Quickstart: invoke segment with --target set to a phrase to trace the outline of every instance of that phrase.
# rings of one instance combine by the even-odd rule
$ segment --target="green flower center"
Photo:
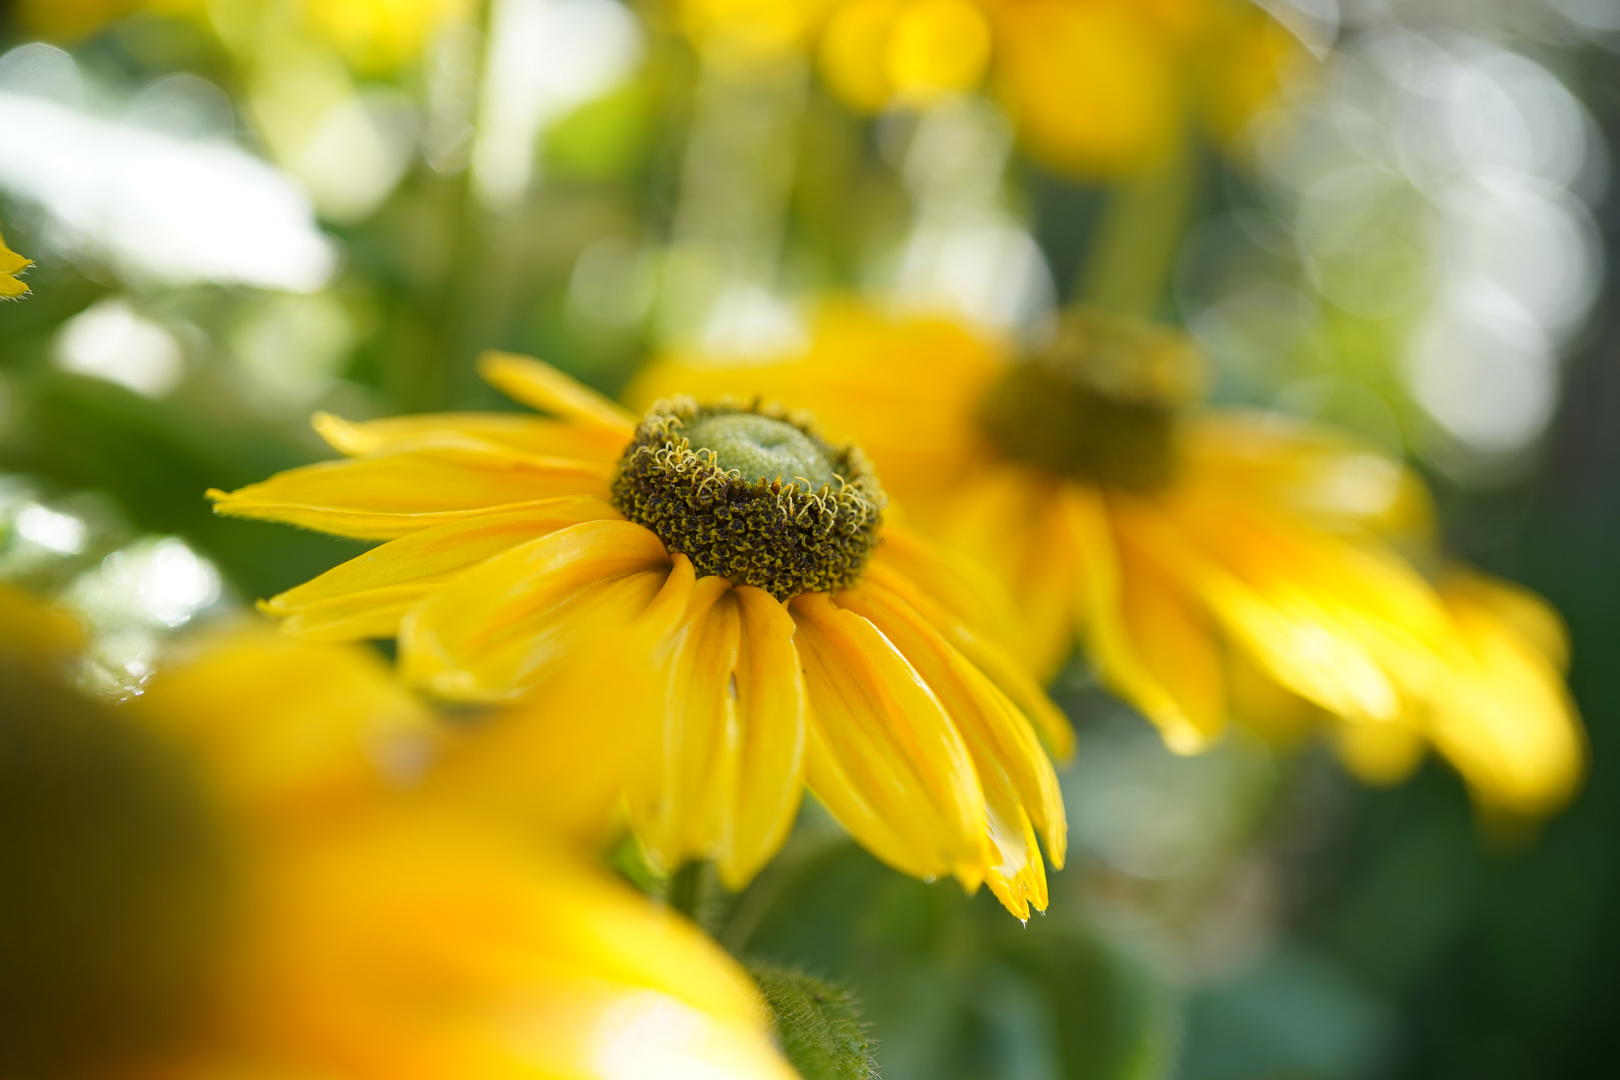
[[[1170,482],[1176,467],[1176,415],[1179,405],[1198,396],[1203,378],[1203,361],[1188,339],[1171,331],[1083,311],[1067,313],[1050,345],[1012,366],[989,388],[979,406],[980,426],[1006,458],[1067,478],[1136,491],[1153,490]]]
[[[800,481],[809,491],[839,485],[840,479],[832,453],[827,446],[787,421],[751,412],[707,414],[686,425],[683,432],[695,453],[708,452],[721,470],[739,473],[743,479],[753,481]]]
[[[854,584],[876,544],[886,497],[858,447],[835,448],[820,439],[806,419],[769,407],[723,402],[708,407],[680,398],[656,404],[646,415],[620,461],[612,489],[612,502],[627,518],[655,532],[670,550],[690,557],[699,576],[722,576],[736,584],[760,587],[782,601],[804,592],[831,592]]]

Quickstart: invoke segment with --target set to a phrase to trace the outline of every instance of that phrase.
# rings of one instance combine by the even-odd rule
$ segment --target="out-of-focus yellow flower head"
[[[425,721],[426,712],[364,648],[288,641],[262,625],[202,636],[187,655],[165,664],[138,706],[113,707],[75,692],[63,679],[62,651],[18,647],[15,642],[58,627],[59,617],[8,595],[0,609],[0,806],[9,822],[0,843],[8,874],[5,924],[0,927],[0,1041],[8,1074],[71,1077],[317,1076],[372,1080],[436,1076],[606,1077],[680,1075],[791,1080],[793,1073],[772,1048],[768,1012],[750,979],[693,926],[529,832],[445,798],[430,785],[390,784],[376,748]]]
[[[301,0],[304,20],[315,35],[333,45],[355,67],[366,71],[386,70],[400,65],[420,55],[440,29],[453,20],[464,17],[470,8],[470,0]]]
[[[819,47],[822,70],[832,90],[852,107],[872,112],[895,105],[915,105],[977,88],[987,79],[1015,122],[1026,150],[1049,167],[1074,176],[1115,175],[1150,167],[1166,158],[1191,125],[1203,124],[1220,140],[1230,139],[1270,98],[1301,51],[1294,39],[1256,6],[1241,0],[846,0],[832,11]]]

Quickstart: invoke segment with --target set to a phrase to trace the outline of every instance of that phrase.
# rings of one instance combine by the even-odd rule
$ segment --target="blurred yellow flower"
[[[305,34],[334,46],[352,66],[365,71],[387,71],[421,55],[443,25],[468,15],[474,0],[290,0],[217,0],[211,5],[205,0],[20,0],[19,20],[26,29],[51,40],[71,41],[86,37],[117,19],[138,12],[194,17],[228,27],[250,39],[262,39],[264,27],[282,28],[288,11]]]
[[[1412,766],[1426,742],[1450,759],[1484,803],[1528,815],[1554,810],[1578,785],[1585,756],[1579,720],[1562,687],[1557,618],[1534,596],[1464,577],[1437,591],[1391,543],[1426,537],[1427,493],[1406,469],[1340,436],[1276,415],[1184,408],[1201,394],[1202,361],[1188,340],[1168,331],[1075,311],[1046,348],[1016,364],[1002,347],[945,321],[891,320],[857,307],[827,310],[808,351],[773,364],[730,365],[674,356],[645,373],[630,397],[644,400],[678,385],[703,394],[736,393],[788,397],[816,410],[836,438],[860,438],[920,524],[976,557],[1011,589],[1025,617],[1026,646],[1042,671],[1054,672],[1079,632],[1104,682],[1158,724],[1171,748],[1195,752],[1220,734],[1233,710],[1261,731],[1284,732],[1303,708],[1321,710],[1338,719],[1347,762],[1370,779],[1394,779]],[[1251,693],[1257,671],[1271,691]]]
[[[897,104],[925,104],[939,97],[974,90],[986,80],[1008,110],[1029,153],[1056,171],[1082,176],[1127,174],[1166,161],[1191,124],[1202,123],[1218,138],[1229,139],[1267,102],[1302,51],[1292,37],[1257,5],[1241,0],[844,0],[832,10],[819,44],[820,65],[831,89],[852,107],[873,112]]]
[[[17,298],[29,293],[29,287],[16,276],[32,265],[32,261],[12,251],[6,245],[2,236],[0,238],[0,298]]]
[[[0,650],[0,681],[8,688],[0,753],[0,798],[10,823],[0,839],[8,874],[0,1043],[18,1075],[209,1077],[235,1074],[375,1078],[466,1076],[601,1077],[688,1075],[789,1080],[795,1075],[772,1048],[769,1017],[750,979],[693,927],[573,858],[432,798],[330,799],[335,786],[358,795],[353,779],[374,767],[366,745],[379,729],[415,727],[421,711],[356,648],[276,642],[261,631],[240,631],[157,675],[151,699],[117,710],[74,694],[31,655]],[[227,669],[247,678],[240,688],[218,677]]]
[[[396,636],[406,679],[450,700],[507,701],[543,688],[549,715],[533,722],[577,728],[576,716],[599,717],[598,743],[646,742],[656,748],[651,772],[626,778],[633,819],[652,854],[670,870],[692,857],[715,857],[724,882],[738,888],[780,847],[806,783],[863,844],[894,867],[924,878],[953,873],[970,889],[985,881],[1015,914],[1048,902],[1037,831],[1055,865],[1063,863],[1066,825],[1055,776],[1034,727],[1062,754],[1070,747],[1066,722],[1006,648],[1011,616],[996,587],[964,559],[945,555],[882,518],[884,496],[859,449],[825,444],[803,417],[756,405],[663,401],[641,421],[538,361],[493,354],[484,361],[485,378],[512,396],[559,419],[505,414],[444,414],[352,424],[320,415],[317,429],[351,459],[296,469],[232,493],[211,492],[220,512],[389,542],[263,605],[295,633],[330,640]],[[502,754],[512,785],[530,782],[526,757]],[[559,695],[554,681],[584,665],[604,665],[600,677],[577,678]]]

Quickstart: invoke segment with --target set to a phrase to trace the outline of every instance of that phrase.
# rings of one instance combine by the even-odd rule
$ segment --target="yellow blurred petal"
[[[604,462],[615,462],[624,449],[625,440],[597,426],[564,423],[517,413],[458,413],[395,417],[359,422],[347,421],[328,413],[316,413],[311,422],[315,429],[334,449],[349,456],[409,448],[426,443],[470,440],[508,447],[532,455]]]
[[[405,611],[443,585],[454,574],[534,538],[589,520],[620,520],[620,514],[603,500],[584,497],[542,500],[523,507],[473,514],[384,544],[264,603],[267,614],[285,618],[284,628],[300,635],[327,640],[393,636]]]
[[[1365,783],[1380,786],[1391,786],[1406,780],[1422,761],[1426,746],[1421,734],[1408,725],[1396,722],[1352,721],[1341,723],[1337,730],[1336,746],[1340,757],[1350,772]]]
[[[1247,649],[1283,686],[1339,716],[1394,721],[1406,708],[1401,693],[1375,657],[1349,629],[1339,623],[1305,587],[1284,577],[1270,581],[1271,592],[1258,590],[1222,566],[1173,523],[1144,502],[1133,502],[1117,521],[1134,548],[1203,602],[1236,645]]]
[[[1433,507],[1425,487],[1410,469],[1340,434],[1278,414],[1216,409],[1185,424],[1182,434],[1185,458],[1183,485],[1190,487],[1214,486],[1245,495],[1256,504],[1291,509],[1317,524],[1336,529],[1358,526],[1404,537],[1424,537],[1432,528]]]
[[[488,350],[478,361],[479,372],[487,382],[513,399],[545,413],[593,425],[628,441],[636,428],[636,417],[615,403],[547,364],[536,359]]]
[[[578,646],[567,663],[551,666],[526,699],[481,720],[452,743],[426,783],[423,795],[451,807],[485,809],[504,819],[534,823],[549,836],[600,845],[620,814],[623,792],[643,789],[655,782],[658,751],[654,719],[662,714],[667,692],[666,681],[655,664],[626,663],[626,654],[650,655],[656,646],[656,633],[640,628]]]
[[[1579,787],[1585,768],[1586,744],[1578,712],[1564,685],[1561,673],[1535,638],[1521,633],[1518,625],[1503,618],[1497,602],[1508,595],[1514,608],[1530,601],[1528,594],[1512,595],[1501,585],[1464,577],[1443,594],[1466,650],[1443,691],[1433,701],[1431,740],[1439,751],[1458,769],[1482,804],[1526,816],[1541,816],[1562,807]]]
[[[1212,627],[1177,588],[1150,564],[1124,545],[1119,549],[1121,581],[1121,614],[1124,632],[1144,670],[1170,695],[1180,714],[1204,740],[1188,739],[1189,747],[1203,746],[1223,732],[1227,716],[1226,689],[1221,657]]]
[[[144,693],[129,706],[149,724],[174,734],[210,765],[210,775],[231,802],[257,817],[298,815],[317,824],[341,806],[354,805],[410,778],[410,763],[420,770],[435,739],[433,713],[394,679],[385,661],[369,648],[308,643],[278,632],[272,625],[252,619],[220,631],[202,631],[182,654],[161,665]]]
[[[1219,732],[1224,713],[1213,718],[1216,728],[1207,727],[1213,720],[1207,713],[1191,715],[1145,660],[1126,620],[1125,580],[1120,552],[1121,538],[1117,537],[1110,522],[1110,510],[1119,511],[1118,502],[1093,487],[1072,485],[1063,492],[1063,500],[1082,553],[1082,596],[1086,605],[1084,636],[1103,683],[1130,702],[1159,727],[1167,746],[1178,752],[1189,753],[1204,749]]]
[[[914,850],[899,868],[945,865],[953,871],[971,873],[983,860],[984,801],[968,749],[937,698],[891,643],[867,619],[835,607],[825,594],[804,593],[789,605],[797,627],[795,643],[805,675],[810,729],[864,803]],[[837,795],[823,795],[831,810],[838,811]],[[860,822],[844,822],[859,839]]]
[[[1483,617],[1488,615],[1500,622],[1503,631],[1518,637],[1560,671],[1567,671],[1569,663],[1569,631],[1559,613],[1538,595],[1518,585],[1475,572],[1453,572],[1445,578],[1441,587],[1441,597],[1454,614],[1460,608]]]
[[[491,702],[515,698],[541,680],[550,664],[567,663],[576,650],[591,641],[621,633],[648,610],[671,572],[670,556],[661,541],[647,529],[624,521],[605,520],[582,523],[517,546],[463,573],[406,617],[399,636],[401,670],[407,679],[450,699]],[[626,656],[626,664],[647,664],[646,656]]]
[[[1053,677],[1072,652],[1082,605],[1081,560],[1085,552],[1074,530],[1072,516],[1064,511],[1062,493],[1067,483],[1019,466],[988,464],[957,477],[954,485],[937,499],[911,504],[936,533],[955,547],[970,554],[997,579],[1015,602],[1022,626],[1021,633],[1003,642],[1023,656],[1034,673],[1043,680]]]
[[[209,491],[217,512],[229,516],[277,521],[359,539],[391,539],[483,511],[569,495],[606,497],[611,468],[603,463],[531,455],[470,441],[377,454],[295,468],[230,493]]]
[[[673,1070],[716,1078],[791,1080],[793,1074],[771,1048],[769,1018],[750,979],[697,929],[584,865],[481,822],[436,815],[393,822],[368,835],[337,837],[322,849],[287,862],[268,884],[263,925],[242,972],[247,999],[275,1004],[252,1013],[258,1045],[319,1048],[325,1062],[342,1063],[344,1075],[406,1078],[477,1077],[493,1080],[660,1075]]]

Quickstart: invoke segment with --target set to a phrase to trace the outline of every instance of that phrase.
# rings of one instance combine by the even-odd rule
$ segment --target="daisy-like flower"
[[[756,403],[663,400],[640,420],[538,361],[491,354],[482,367],[492,385],[551,416],[452,414],[349,423],[319,415],[315,426],[350,459],[292,470],[232,493],[212,492],[218,511],[386,543],[263,605],[292,632],[326,640],[396,637],[405,679],[444,699],[503,702],[537,692],[588,657],[612,657],[597,700],[570,693],[545,723],[586,728],[605,747],[644,740],[654,747],[651,771],[625,778],[634,824],[655,859],[671,870],[692,858],[714,858],[725,883],[740,888],[782,844],[806,784],[862,844],[892,866],[924,879],[952,873],[970,890],[985,881],[1015,915],[1047,904],[1039,837],[1056,866],[1063,860],[1066,825],[1056,778],[1036,730],[1061,754],[1071,738],[1063,718],[1004,644],[1016,637],[1009,604],[971,561],[941,553],[884,518],[885,495],[860,449],[827,444],[803,416]],[[503,753],[505,774],[518,786],[532,765],[521,753]]]
[[[1219,736],[1233,711],[1261,731],[1286,732],[1314,713],[1334,717],[1349,763],[1368,778],[1395,779],[1431,744],[1457,766],[1481,802],[1517,813],[1541,814],[1565,802],[1579,782],[1585,752],[1579,721],[1561,682],[1564,648],[1556,614],[1531,595],[1476,576],[1454,575],[1437,588],[1400,551],[1425,542],[1430,508],[1422,485],[1402,467],[1338,435],[1272,414],[1194,408],[1204,377],[1201,358],[1188,339],[1164,329],[1072,311],[1048,346],[1016,361],[1004,348],[943,320],[890,320],[861,308],[829,308],[807,354],[743,366],[675,356],[647,371],[631,399],[681,384],[694,392],[783,394],[814,408],[837,437],[861,438],[920,524],[973,556],[1010,588],[1025,618],[1029,650],[1041,672],[1054,673],[1079,634],[1104,683],[1158,724],[1171,748],[1191,753]]]
[[[32,261],[12,251],[6,245],[2,236],[0,239],[0,298],[16,298],[28,294],[30,290],[17,276],[33,264]]]
[[[792,1080],[794,1073],[772,1048],[769,1017],[752,981],[694,927],[607,878],[561,848],[537,848],[532,834],[515,835],[487,816],[471,819],[438,799],[381,785],[371,750],[380,738],[425,727],[425,712],[364,649],[286,641],[267,631],[244,631],[208,644],[194,658],[159,673],[145,699],[116,709],[82,697],[50,675],[37,654],[0,650],[5,707],[0,713],[0,798],[9,822],[0,843],[8,873],[0,987],[0,1055],[8,1074],[73,1078],[267,1076],[319,1076],[342,1080],[467,1076],[594,1078],[704,1076]]]

